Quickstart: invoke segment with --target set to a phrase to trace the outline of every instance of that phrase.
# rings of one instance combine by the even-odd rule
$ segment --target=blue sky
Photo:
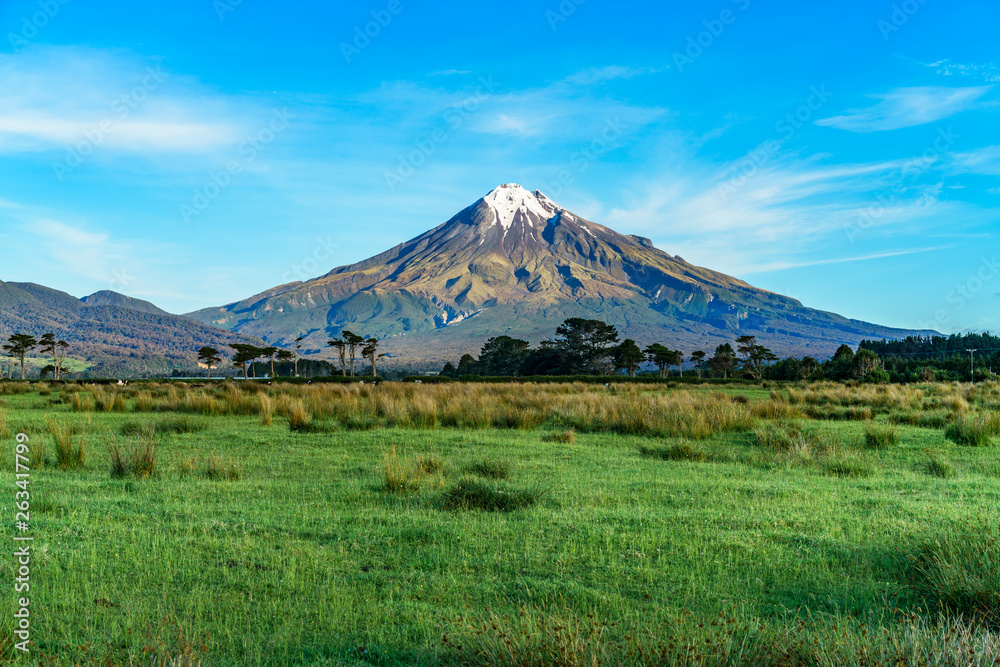
[[[111,288],[179,313],[221,304],[371,256],[439,224],[501,182],[517,182],[542,192],[572,211],[622,232],[648,236],[662,249],[822,309],[898,327],[1000,331],[1000,267],[996,263],[1000,208],[1000,5],[982,0],[812,3],[748,0],[689,3],[584,0],[425,3],[401,0],[348,3],[182,0],[160,6],[109,0],[5,1],[0,14],[0,280],[39,282],[79,296]]]

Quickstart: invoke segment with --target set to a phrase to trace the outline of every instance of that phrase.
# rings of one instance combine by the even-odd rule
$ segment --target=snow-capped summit
[[[496,222],[502,226],[505,232],[512,226],[519,210],[534,226],[540,221],[546,221],[553,217],[559,210],[551,201],[539,192],[530,192],[518,184],[511,183],[498,186],[482,199],[491,208],[496,218]]]

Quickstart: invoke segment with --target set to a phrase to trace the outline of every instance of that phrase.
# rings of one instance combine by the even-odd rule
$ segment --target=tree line
[[[21,380],[26,380],[26,358],[31,351],[36,348],[53,359],[52,363],[41,368],[40,372],[41,376],[51,373],[57,381],[65,371],[65,352],[69,345],[66,341],[57,340],[54,333],[44,333],[39,340],[28,334],[14,333],[2,347],[6,356],[12,360],[7,364],[8,374],[8,379],[13,379],[13,373],[15,365],[20,367]],[[0,368],[0,380],[4,376]]]
[[[511,377],[545,375],[561,376],[626,374],[636,378],[644,364],[653,365],[660,378],[667,377],[676,366],[678,375],[684,376],[683,363],[691,363],[698,378],[739,378],[758,381],[766,379],[783,380],[842,380],[855,379],[870,382],[888,382],[890,377],[881,358],[873,350],[861,348],[856,354],[848,345],[842,345],[832,359],[822,363],[810,356],[781,359],[752,335],[739,336],[733,343],[718,344],[711,356],[703,350],[695,350],[685,359],[685,353],[656,342],[642,347],[631,338],[620,341],[616,327],[599,320],[572,318],[566,320],[556,329],[554,338],[542,342],[534,349],[527,341],[504,335],[487,339],[477,359],[470,354],[463,355],[458,364],[446,363],[441,372],[445,377],[478,376]]]
[[[300,336],[294,340],[294,350],[284,349],[275,346],[259,347],[254,345],[237,343],[228,346],[233,349],[232,367],[242,371],[244,379],[256,379],[256,362],[265,360],[270,366],[270,377],[275,377],[275,363],[289,362],[293,364],[293,377],[298,377],[298,365],[301,358],[300,352],[304,338]],[[342,375],[349,377],[356,376],[356,363],[358,358],[369,361],[372,376],[378,377],[378,361],[386,356],[378,352],[379,339],[370,336],[366,338],[347,330],[342,330],[340,337],[329,340],[327,345],[335,348],[340,362]],[[198,351],[198,362],[208,369],[208,377],[210,380],[212,369],[217,367],[223,360],[219,350],[205,346]]]

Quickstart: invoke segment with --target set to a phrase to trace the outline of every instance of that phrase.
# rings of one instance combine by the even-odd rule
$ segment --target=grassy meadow
[[[1000,656],[1000,384],[718,386],[401,384],[269,385],[228,381],[208,384],[138,383],[126,387],[0,383],[5,528],[13,534],[14,435],[31,434],[32,655],[15,655],[8,613],[0,640],[0,663],[59,665],[996,665]],[[13,559],[0,559],[4,582],[13,581]]]

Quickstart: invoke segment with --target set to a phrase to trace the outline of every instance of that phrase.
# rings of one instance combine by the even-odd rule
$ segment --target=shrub
[[[564,431],[556,433],[547,434],[541,437],[543,442],[554,442],[566,444],[572,444],[575,440],[575,434],[576,432],[574,428],[570,428]]]
[[[511,475],[512,463],[509,459],[503,458],[488,458],[477,462],[469,466],[469,470],[475,474],[485,478],[498,479],[506,479]]]
[[[945,431],[945,436],[957,444],[967,446],[990,446],[992,437],[1000,434],[1000,425],[996,415],[975,414],[961,417],[947,427]]]
[[[208,457],[206,461],[206,467],[205,474],[209,479],[216,480],[228,480],[233,481],[241,479],[243,474],[242,467],[238,461],[232,457],[213,456]]]
[[[891,424],[881,425],[870,421],[865,427],[864,436],[866,447],[870,449],[882,449],[899,444],[899,438],[895,428]]]
[[[47,417],[46,422],[56,446],[57,459],[59,468],[65,470],[84,467],[86,463],[87,448],[85,435],[81,434],[78,442],[75,442],[74,435],[69,425],[57,422]]]
[[[463,478],[445,492],[443,503],[444,509],[459,509],[489,511],[508,512],[537,505],[544,495],[544,491],[538,489],[516,490],[510,490],[493,486],[489,483],[471,478]]]

